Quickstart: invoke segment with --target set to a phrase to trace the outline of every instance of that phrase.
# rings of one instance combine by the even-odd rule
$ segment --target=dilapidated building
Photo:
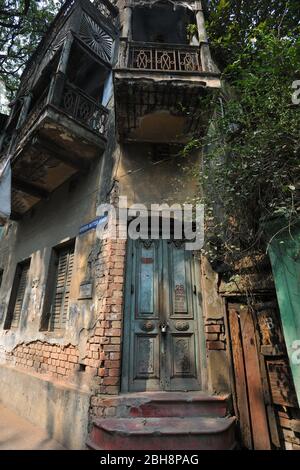
[[[135,449],[233,449],[239,446],[258,449],[300,448],[298,404],[286,351],[270,266],[264,258],[254,268],[247,259],[228,277],[214,270],[199,250],[185,250],[185,240],[159,238],[100,237],[97,228],[105,220],[98,207],[105,203],[116,207],[125,196],[129,205],[182,204],[193,200],[199,191],[192,169],[200,165],[200,152],[196,151],[183,161],[180,150],[195,135],[206,135],[211,117],[204,104],[220,90],[220,74],[212,59],[205,29],[204,14],[200,1],[122,0],[112,3],[107,0],[67,0],[24,71],[18,93],[7,121],[3,120],[1,158],[9,156],[12,174],[12,218],[4,227],[0,244],[0,400],[31,421],[37,423],[68,448]],[[255,293],[249,304],[249,282]]]

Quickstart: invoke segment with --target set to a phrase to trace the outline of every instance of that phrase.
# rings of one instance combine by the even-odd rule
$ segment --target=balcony
[[[176,72],[197,73],[202,72],[200,51],[198,46],[176,45],[160,45],[156,43],[149,43],[145,44],[136,42],[132,42],[128,44],[129,52],[128,50],[129,62],[128,67],[131,69],[156,72],[165,72],[169,74],[172,72]]]
[[[206,45],[196,46],[172,44],[144,43],[122,40],[121,50],[118,66],[114,71],[114,79],[117,114],[117,126],[120,140],[131,142],[156,142],[173,144],[186,143],[194,132],[204,133],[209,120],[208,116],[200,112],[201,106],[201,99],[206,97],[210,93],[220,88],[220,80],[218,71],[212,66],[207,66],[208,62],[205,57]]]
[[[63,45],[67,34],[71,32],[81,46],[83,50],[94,56],[95,59],[108,66],[112,66],[114,43],[118,33],[118,10],[107,0],[67,0],[63,5],[50,27],[46,35],[28,62],[21,79],[19,94],[34,87],[48,64],[52,61],[54,56],[59,52]]]
[[[29,113],[25,122],[16,135],[15,145],[12,157],[12,211],[15,218],[19,218],[41,200],[49,197],[50,193],[71,177],[74,173],[87,171],[92,161],[103,153],[106,143],[106,129],[108,110],[81,90],[70,83],[66,82],[62,88],[61,98],[57,101],[57,94],[49,87],[39,99]],[[54,80],[53,90],[60,86],[60,76]]]
[[[118,31],[118,10],[107,0],[67,0],[62,7],[43,39],[30,59],[21,78],[20,86],[9,117],[4,127],[1,140],[1,155],[10,155],[12,166],[12,208],[15,218],[19,218],[42,199],[48,198],[51,193],[75,173],[88,170],[94,159],[101,157],[106,145],[106,132],[108,111],[101,103],[108,104],[111,94],[110,79],[112,66],[114,59],[114,46]]]

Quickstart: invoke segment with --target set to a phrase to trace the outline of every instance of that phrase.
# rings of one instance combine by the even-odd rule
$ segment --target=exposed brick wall
[[[101,242],[93,264],[93,273],[98,301],[97,320],[92,330],[90,330],[86,345],[85,351],[80,351],[73,345],[65,345],[53,344],[53,337],[51,342],[34,341],[18,344],[10,353],[1,347],[0,352],[0,362],[13,365],[19,368],[49,376],[69,383],[78,371],[85,372],[81,377],[87,384],[91,383],[96,394],[118,394],[120,386],[121,364],[121,343],[124,277],[126,250],[126,240],[112,240],[108,239]]]
[[[16,366],[20,368],[30,370],[35,372],[49,375],[56,378],[61,379],[71,375],[75,371],[79,369],[78,361],[79,357],[77,349],[73,346],[69,345],[64,347],[47,343],[36,341],[37,342],[24,343],[20,344],[10,352],[6,352],[5,357],[5,362]]]
[[[275,410],[281,433],[281,438],[283,442],[284,446],[287,450],[300,450],[300,413],[299,409],[292,408],[288,407],[279,406],[277,405]]]
[[[224,321],[223,319],[213,320],[215,319],[207,319],[205,323],[206,342],[208,350],[226,350],[226,341]]]
[[[96,352],[97,343],[99,346],[99,361],[97,373],[99,387],[98,392],[104,394],[115,394],[119,393],[121,369],[121,343],[123,308],[125,269],[126,245],[126,240],[106,240],[102,242],[102,249],[96,262],[97,278],[96,290],[100,300],[98,325],[95,330],[95,336],[90,341],[93,352]]]

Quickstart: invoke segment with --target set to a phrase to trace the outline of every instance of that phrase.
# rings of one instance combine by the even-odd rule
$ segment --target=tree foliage
[[[214,55],[219,66],[222,70],[237,59],[240,54],[247,45],[249,40],[258,27],[263,28],[267,31],[271,31],[280,38],[292,35],[295,37],[299,35],[300,16],[299,11],[299,0],[205,0],[203,1],[207,14],[207,27],[211,45]]]
[[[0,0],[0,79],[5,85],[10,99],[14,95],[18,87],[20,75],[28,59],[37,46],[41,38],[44,34],[59,8],[63,2],[62,0]]]
[[[220,0],[210,2],[211,15],[208,25],[213,44],[213,52],[222,57],[223,78],[223,109],[216,114],[207,140],[201,179],[204,190],[207,219],[210,235],[206,250],[212,259],[237,258],[254,250],[266,249],[263,233],[263,222],[272,217],[283,217],[288,227],[300,218],[300,107],[292,104],[293,82],[300,79],[299,4],[295,1],[285,2],[275,1],[232,1]]]

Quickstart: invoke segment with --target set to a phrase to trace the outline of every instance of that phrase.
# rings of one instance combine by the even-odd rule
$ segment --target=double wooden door
[[[123,378],[122,385],[124,391],[169,390],[197,390],[201,388],[199,331],[201,324],[198,284],[197,263],[191,251],[185,251],[185,243],[162,240],[138,240],[129,242],[129,248],[127,268],[126,295],[123,358]]]

